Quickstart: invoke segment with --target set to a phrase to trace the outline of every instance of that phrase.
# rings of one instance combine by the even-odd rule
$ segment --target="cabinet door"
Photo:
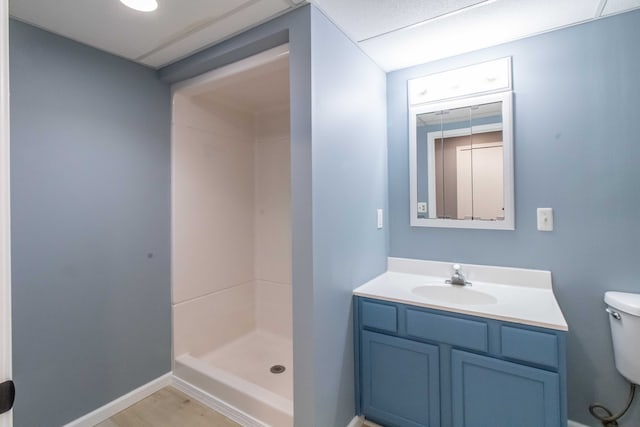
[[[453,427],[561,427],[560,405],[559,374],[462,351],[452,350],[452,389]]]
[[[361,341],[361,393],[363,414],[372,420],[388,427],[440,427],[439,359],[437,346],[426,344],[362,330]]]

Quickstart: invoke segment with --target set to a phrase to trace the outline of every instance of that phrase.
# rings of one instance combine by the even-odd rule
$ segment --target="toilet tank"
[[[621,374],[629,381],[640,385],[640,294],[609,291],[605,293],[605,302],[608,306],[609,316],[616,367]]]

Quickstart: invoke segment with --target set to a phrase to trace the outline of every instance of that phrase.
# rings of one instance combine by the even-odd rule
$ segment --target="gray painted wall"
[[[170,103],[168,87],[156,78],[154,71],[18,22],[10,21],[12,234],[13,304],[13,367],[17,391],[15,427],[56,426],[73,420],[170,371],[171,367],[170,269]]]
[[[386,75],[357,46],[335,27],[318,9],[311,8],[312,99],[313,229],[314,355],[315,422],[299,424],[318,426],[346,426],[354,416],[354,364],[351,302],[353,289],[386,270],[387,244],[387,225],[381,231],[376,228],[376,209],[381,208],[387,213],[386,83]]]
[[[637,264],[640,257],[640,169],[637,164],[640,157],[640,50],[636,47],[640,36],[640,11],[635,11],[499,46],[391,73],[387,77],[388,99],[389,189],[391,230],[390,256],[545,269],[552,271],[555,293],[568,322],[569,418],[591,425],[598,425],[587,411],[588,403],[600,401],[617,412],[624,405],[629,386],[615,370],[607,315],[604,311],[603,295],[606,290],[640,292]],[[516,222],[516,231],[500,231],[424,228],[410,228],[409,221],[408,135],[406,79],[501,57],[513,55]],[[539,233],[536,228],[536,207],[554,207],[555,231]],[[636,402],[630,414],[623,419],[622,426],[638,425],[640,405]]]

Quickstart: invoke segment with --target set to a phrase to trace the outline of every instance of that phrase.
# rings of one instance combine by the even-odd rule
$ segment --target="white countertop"
[[[415,294],[411,291],[418,286],[430,284],[443,284],[447,276],[433,273],[441,273],[450,270],[451,263],[390,258],[388,271],[364,284],[353,291],[354,295],[459,313],[566,331],[568,326],[552,291],[550,273],[544,271],[470,265],[462,264],[462,271],[472,283],[470,290],[487,294],[495,298],[496,302],[488,304],[461,304],[432,299]],[[488,282],[487,278],[497,279],[507,283]]]

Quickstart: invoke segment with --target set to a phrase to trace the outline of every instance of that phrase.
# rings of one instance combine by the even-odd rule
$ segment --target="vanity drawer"
[[[361,322],[364,327],[395,333],[397,332],[397,308],[395,305],[391,305],[367,301],[362,301],[361,306]]]
[[[502,325],[501,328],[501,352],[502,356],[523,361],[556,368],[559,366],[558,342],[557,336],[553,334]]]
[[[406,314],[407,334],[411,336],[439,342],[463,348],[471,349],[486,352],[488,351],[488,329],[487,324],[481,321],[476,321],[410,309],[406,309]]]

